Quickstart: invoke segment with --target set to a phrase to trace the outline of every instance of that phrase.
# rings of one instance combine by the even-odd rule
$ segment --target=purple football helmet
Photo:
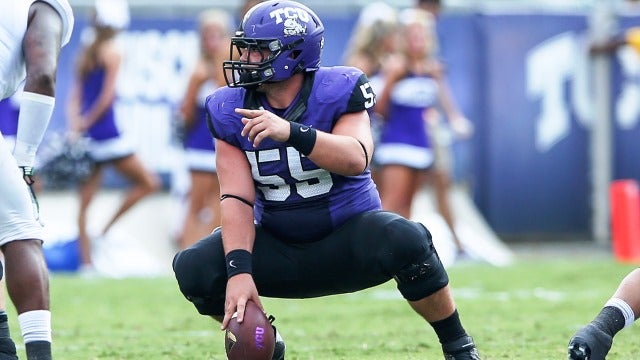
[[[283,81],[300,72],[315,71],[319,67],[322,49],[324,44],[324,27],[320,19],[311,9],[297,2],[289,0],[270,0],[258,4],[247,12],[241,24],[239,29],[231,40],[231,59],[234,59],[234,48],[242,54],[246,52],[267,50],[271,53],[258,62],[251,62],[248,55],[245,60],[229,60],[223,62],[225,79],[229,87],[254,87],[262,83]]]

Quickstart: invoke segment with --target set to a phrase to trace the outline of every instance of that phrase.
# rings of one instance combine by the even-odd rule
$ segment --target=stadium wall
[[[579,12],[545,13],[507,12],[472,12],[445,13],[440,21],[441,51],[455,96],[462,109],[475,124],[477,132],[474,139],[454,144],[456,179],[469,185],[475,202],[494,230],[500,234],[555,233],[588,233],[590,229],[589,126],[593,114],[587,50],[587,15]],[[131,26],[119,39],[126,55],[118,85],[117,113],[119,122],[138,146],[140,155],[148,166],[169,179],[180,168],[180,151],[172,133],[175,109],[185,88],[190,68],[198,54],[194,17],[141,16],[134,13]],[[614,170],[616,178],[640,178],[638,147],[640,108],[635,95],[639,90],[640,57],[620,51],[613,64],[614,82],[613,86],[615,151]],[[323,65],[341,64],[343,50],[357,15],[357,8],[338,12],[321,12],[327,31]],[[79,16],[71,43],[62,52],[58,90],[59,100],[49,132],[58,132],[64,129],[64,103],[72,77],[74,57],[87,21]],[[108,185],[119,186],[123,183],[116,177],[107,177]],[[623,25],[637,22],[640,18],[630,17],[623,20]]]

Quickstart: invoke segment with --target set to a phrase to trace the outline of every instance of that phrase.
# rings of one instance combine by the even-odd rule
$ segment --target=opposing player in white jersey
[[[13,153],[0,134],[0,248],[4,254],[7,273],[6,282],[9,295],[16,309],[28,359],[48,360],[52,358],[51,345],[51,315],[49,309],[49,295],[48,272],[42,251],[42,226],[39,221],[38,204],[30,188],[34,181],[33,168],[36,151],[42,140],[54,108],[56,73],[60,48],[70,40],[74,20],[72,10],[67,0],[0,0],[0,86],[0,94],[3,99],[12,95],[24,80],[24,89],[18,121],[18,128]],[[0,314],[0,359],[17,359],[15,347],[9,336],[5,313]],[[4,314],[5,323],[1,321]]]

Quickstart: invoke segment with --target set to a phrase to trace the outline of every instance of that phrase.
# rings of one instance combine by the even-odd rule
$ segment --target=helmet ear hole
[[[301,50],[296,50],[292,51],[289,57],[289,58],[293,60],[297,59],[302,52]]]

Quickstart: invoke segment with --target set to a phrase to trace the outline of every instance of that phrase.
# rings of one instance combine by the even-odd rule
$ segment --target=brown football
[[[254,302],[248,301],[245,308],[244,318],[242,323],[238,323],[236,313],[229,322],[225,334],[225,348],[228,360],[271,360],[273,355],[275,343],[275,332],[267,316]]]

